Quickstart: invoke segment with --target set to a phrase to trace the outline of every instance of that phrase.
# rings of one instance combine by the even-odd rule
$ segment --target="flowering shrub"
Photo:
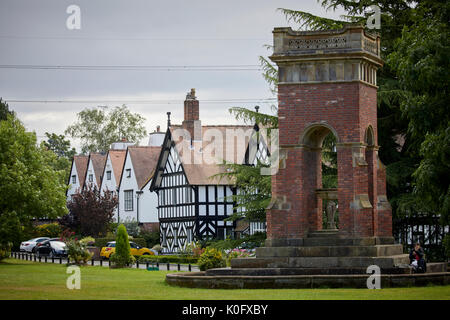
[[[66,229],[61,232],[60,237],[61,241],[66,242],[74,238],[75,235],[76,234],[68,229]]]
[[[185,257],[189,256],[193,256],[195,258],[199,258],[201,255],[205,250],[206,249],[202,248],[200,242],[193,242],[189,243],[185,243],[184,247],[178,252],[181,256],[185,256]]]
[[[254,257],[255,255],[254,249],[248,249],[237,248],[230,250],[226,250],[225,252],[227,256],[226,257],[227,266],[230,266],[231,262],[231,259],[236,258],[247,258]]]
[[[80,241],[75,237],[75,233],[67,229],[61,233],[60,239],[65,243],[67,248],[68,258],[76,264],[78,265],[85,264],[92,258],[92,254],[88,251],[87,246],[90,239],[83,239]]]
[[[92,254],[87,250],[87,244],[83,243],[75,238],[67,240],[66,239],[66,244],[68,252],[68,256],[70,260],[74,261],[75,264],[79,265],[81,264],[85,264],[92,258]]]
[[[80,242],[82,245],[89,246],[93,246],[95,243],[95,239],[91,237],[86,237],[82,239],[81,238]]]
[[[207,247],[203,253],[201,255],[198,261],[198,264],[201,271],[204,271],[209,269],[216,268],[225,267],[226,264],[224,260],[221,252],[214,248]]]
[[[35,230],[36,236],[53,238],[58,237],[62,230],[61,226],[57,223],[52,223],[48,224],[44,224],[36,226]]]

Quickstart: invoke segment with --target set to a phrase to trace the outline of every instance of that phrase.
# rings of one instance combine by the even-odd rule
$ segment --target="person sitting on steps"
[[[424,252],[422,248],[421,247],[419,242],[417,242],[414,247],[410,252],[409,256],[410,260],[410,263],[413,268],[414,272],[421,273],[425,273],[426,271],[426,263],[424,257]]]

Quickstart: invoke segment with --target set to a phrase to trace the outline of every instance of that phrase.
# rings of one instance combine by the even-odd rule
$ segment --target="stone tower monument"
[[[289,28],[274,28],[274,54],[270,57],[279,67],[278,99],[279,103],[280,170],[272,179],[272,202],[267,214],[267,236],[266,247],[257,249],[257,259],[252,262],[238,259],[232,262],[232,267],[277,267],[281,268],[304,267],[340,267],[365,268],[372,263],[384,268],[392,268],[399,264],[408,263],[407,257],[403,255],[401,245],[395,245],[392,235],[392,216],[385,189],[385,169],[378,157],[377,132],[377,93],[376,70],[383,65],[380,56],[380,38],[376,35],[367,34],[362,26],[348,26],[341,30],[306,32],[296,32]],[[321,155],[323,139],[330,133],[334,135],[336,140],[338,176],[338,189],[322,189]],[[327,228],[323,229],[323,200],[337,201],[338,229],[333,229],[334,221],[328,223]],[[336,205],[327,205],[330,217],[334,216]]]

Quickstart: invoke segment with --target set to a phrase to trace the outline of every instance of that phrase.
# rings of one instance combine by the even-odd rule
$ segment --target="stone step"
[[[394,244],[393,238],[373,238],[375,237],[369,238],[348,238],[340,237],[332,236],[334,237],[328,236],[330,237],[318,237],[306,238],[302,240],[304,246],[360,246],[364,246],[383,245]]]
[[[347,257],[351,256],[358,257],[375,257],[399,255],[403,253],[403,249],[402,245],[398,244],[396,245],[385,245],[363,246],[355,246],[351,245],[347,246],[315,246],[293,247],[264,247],[256,248],[256,257],[260,258],[271,257]]]
[[[367,268],[355,267],[351,268],[220,268],[207,270],[205,274],[207,276],[269,276],[284,275],[282,276],[291,275],[334,275],[367,274]],[[408,267],[396,267],[392,268],[381,268],[381,274],[412,274],[412,269]]]
[[[231,260],[231,267],[234,268],[343,268],[351,268],[355,267],[360,268],[366,268],[371,265],[376,265],[381,268],[392,268],[399,265],[405,265],[409,264],[409,255],[405,254],[400,255],[379,257],[283,257],[251,258],[239,258]]]

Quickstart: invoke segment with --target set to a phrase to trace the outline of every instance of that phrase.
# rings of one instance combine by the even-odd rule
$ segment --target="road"
[[[34,261],[39,262],[39,258],[34,255],[35,254],[30,253],[16,252],[18,253],[13,252],[10,257],[23,260]],[[41,263],[67,264],[67,258],[54,258],[53,260],[50,258],[45,259],[45,257],[41,256]],[[178,271],[178,264],[169,263],[169,267],[167,263],[159,263],[159,270],[169,270]],[[192,271],[196,272],[200,269],[195,265],[191,265],[191,270],[189,270],[189,265],[185,264],[179,264],[179,271],[186,271],[184,272]],[[99,261],[101,260],[94,260],[92,265],[92,261],[88,261],[88,265],[101,266],[105,267],[109,267],[109,261],[107,260]],[[133,264],[133,268],[146,269],[147,265],[146,263],[141,263],[137,264]],[[149,263],[148,262],[148,267],[157,267],[156,263]]]

